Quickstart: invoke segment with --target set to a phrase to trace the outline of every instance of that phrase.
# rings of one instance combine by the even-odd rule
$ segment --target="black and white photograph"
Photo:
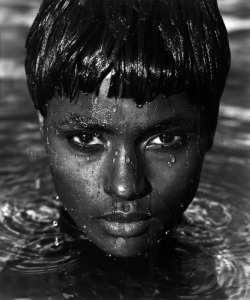
[[[0,0],[0,276],[0,300],[229,300],[250,300],[250,2],[243,0]]]

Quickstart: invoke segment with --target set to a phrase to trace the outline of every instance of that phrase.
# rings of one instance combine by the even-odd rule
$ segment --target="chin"
[[[143,234],[145,235],[134,237],[126,238],[120,237],[114,238],[106,244],[104,245],[95,245],[105,251],[107,253],[113,256],[126,258],[136,256],[141,254],[149,249],[150,245],[148,238],[146,234]]]

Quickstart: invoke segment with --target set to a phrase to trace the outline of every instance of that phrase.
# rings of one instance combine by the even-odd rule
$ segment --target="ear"
[[[39,111],[38,110],[38,115],[39,129],[40,133],[42,138],[44,138],[44,132],[45,134],[44,129],[44,117],[41,115]]]

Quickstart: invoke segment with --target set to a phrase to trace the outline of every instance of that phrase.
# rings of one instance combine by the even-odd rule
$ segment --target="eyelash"
[[[161,133],[151,138],[147,144],[147,148],[150,150],[158,150],[162,151],[170,149],[176,149],[184,145],[187,137],[182,135],[176,135],[165,133]],[[171,141],[167,142],[161,141],[162,140],[160,139],[165,139],[168,138],[172,139]],[[151,142],[155,140],[158,139],[160,140],[160,143],[153,143]]]
[[[104,144],[99,138],[100,136],[100,134],[94,134],[86,132],[83,132],[79,133],[74,133],[68,134],[66,135],[66,139],[70,144],[71,146],[77,150],[97,150],[104,146]],[[81,143],[81,141],[77,141],[79,142],[73,140],[74,138],[78,138],[78,140],[79,140],[84,137],[89,140]],[[94,139],[99,139],[100,142],[98,143],[92,144],[88,144],[92,142],[93,142]]]
[[[83,132],[79,133],[71,133],[66,135],[66,139],[70,144],[73,148],[79,151],[84,151],[91,150],[91,151],[103,149],[104,147],[104,143],[101,138],[100,140],[101,135],[99,134],[94,134],[86,132]],[[177,135],[165,133],[161,133],[161,134],[156,135],[147,142],[146,147],[148,150],[165,151],[169,150],[170,149],[177,149],[184,145],[186,141],[187,137],[182,135]],[[95,140],[96,138],[100,141],[93,144],[89,144]],[[84,141],[81,143],[80,139],[85,137],[85,143]],[[165,141],[164,143],[164,139],[169,139],[171,140],[167,142]],[[78,141],[74,141],[74,139],[78,139]],[[152,141],[156,140],[154,143]]]

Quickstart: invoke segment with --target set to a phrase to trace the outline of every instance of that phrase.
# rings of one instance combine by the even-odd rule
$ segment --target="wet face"
[[[48,156],[56,190],[61,201],[77,225],[93,243],[106,252],[116,256],[132,256],[142,252],[161,239],[176,223],[193,198],[197,189],[202,163],[208,142],[200,127],[197,109],[189,104],[184,94],[175,95],[167,99],[160,95],[152,102],[139,107],[130,99],[108,99],[104,80],[98,98],[90,94],[80,96],[77,103],[70,103],[68,99],[53,99],[50,103],[44,125],[44,134]]]

